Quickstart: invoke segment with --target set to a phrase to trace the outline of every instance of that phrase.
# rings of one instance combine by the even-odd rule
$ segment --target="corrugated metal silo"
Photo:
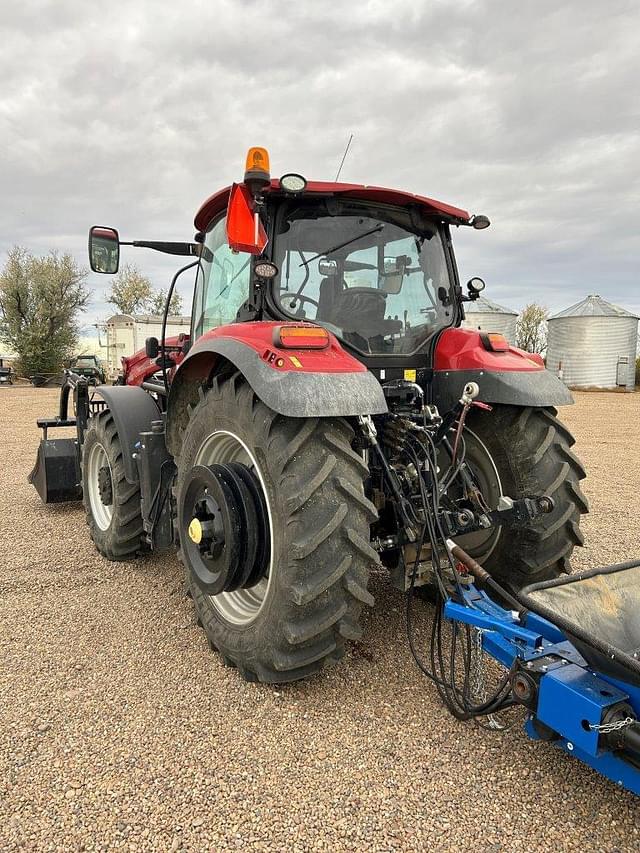
[[[515,343],[516,331],[517,312],[496,303],[482,296],[475,301],[465,304],[465,312],[466,318],[462,325],[467,328],[490,332],[497,332],[503,334],[509,342]]]
[[[593,387],[606,388],[624,387],[631,392],[634,388],[638,325],[638,317],[618,306],[608,303],[598,295],[590,295],[580,302],[553,316],[548,321],[548,339],[546,359],[547,369],[559,375],[568,386],[579,388]]]

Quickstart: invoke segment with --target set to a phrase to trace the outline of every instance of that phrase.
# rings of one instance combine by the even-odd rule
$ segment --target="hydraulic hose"
[[[517,599],[493,579],[491,575],[474,559],[452,540],[448,539],[446,543],[447,549],[452,556],[465,566],[478,582],[482,586],[487,586],[499,595],[511,608],[517,612],[520,618],[523,618],[528,612]]]

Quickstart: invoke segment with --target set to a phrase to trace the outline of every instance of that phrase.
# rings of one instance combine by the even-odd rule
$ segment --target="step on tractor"
[[[114,227],[94,226],[89,232],[89,263],[97,273],[117,273],[121,246],[143,247],[188,258],[169,287],[161,338],[148,338],[145,350],[123,359],[123,385],[90,388],[86,378],[67,370],[57,416],[38,421],[44,432],[30,479],[45,502],[83,499],[90,537],[105,559],[130,561],[149,552],[176,549],[185,569],[186,587],[210,646],[247,681],[288,682],[312,675],[342,658],[347,644],[361,636],[362,611],[375,603],[367,585],[371,569],[386,572],[390,583],[406,594],[406,617],[410,650],[450,711],[459,719],[488,718],[516,704],[526,709],[529,736],[552,742],[633,791],[640,792],[640,599],[640,561],[570,576],[571,551],[583,543],[579,517],[589,509],[580,485],[585,473],[556,409],[573,401],[569,392],[538,355],[520,351],[499,334],[462,328],[464,309],[485,287],[478,277],[460,285],[450,236],[456,228],[485,229],[490,220],[427,197],[373,186],[309,181],[294,172],[272,180],[266,149],[252,148],[243,180],[210,196],[196,213],[194,242],[123,241]],[[190,271],[195,280],[190,335],[166,338],[168,307],[178,276]],[[419,594],[433,603],[427,649],[422,656],[416,639],[414,598]],[[49,438],[49,429],[73,426],[76,438]]]

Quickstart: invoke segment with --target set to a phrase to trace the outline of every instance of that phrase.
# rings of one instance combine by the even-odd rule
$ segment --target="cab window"
[[[419,230],[414,231],[408,214],[383,211],[381,218],[376,209],[363,207],[359,212],[346,211],[330,214],[310,205],[297,204],[281,221],[275,239],[274,260],[280,271],[273,281],[274,295],[284,313],[298,320],[307,320],[325,326],[342,340],[366,354],[410,354],[418,351],[441,329],[453,324],[452,286],[441,233],[436,223],[425,222]]]
[[[203,252],[197,274],[196,282],[193,319],[194,339],[213,328],[235,322],[239,309],[249,297],[251,265],[251,256],[243,253],[234,253],[228,246],[226,232],[226,218],[222,217],[211,225],[206,234]]]

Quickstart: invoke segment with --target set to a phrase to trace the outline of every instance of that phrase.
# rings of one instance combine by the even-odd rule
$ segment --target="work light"
[[[303,176],[296,173],[289,173],[281,176],[279,183],[282,190],[288,194],[296,195],[303,192],[307,185],[307,181]]]

